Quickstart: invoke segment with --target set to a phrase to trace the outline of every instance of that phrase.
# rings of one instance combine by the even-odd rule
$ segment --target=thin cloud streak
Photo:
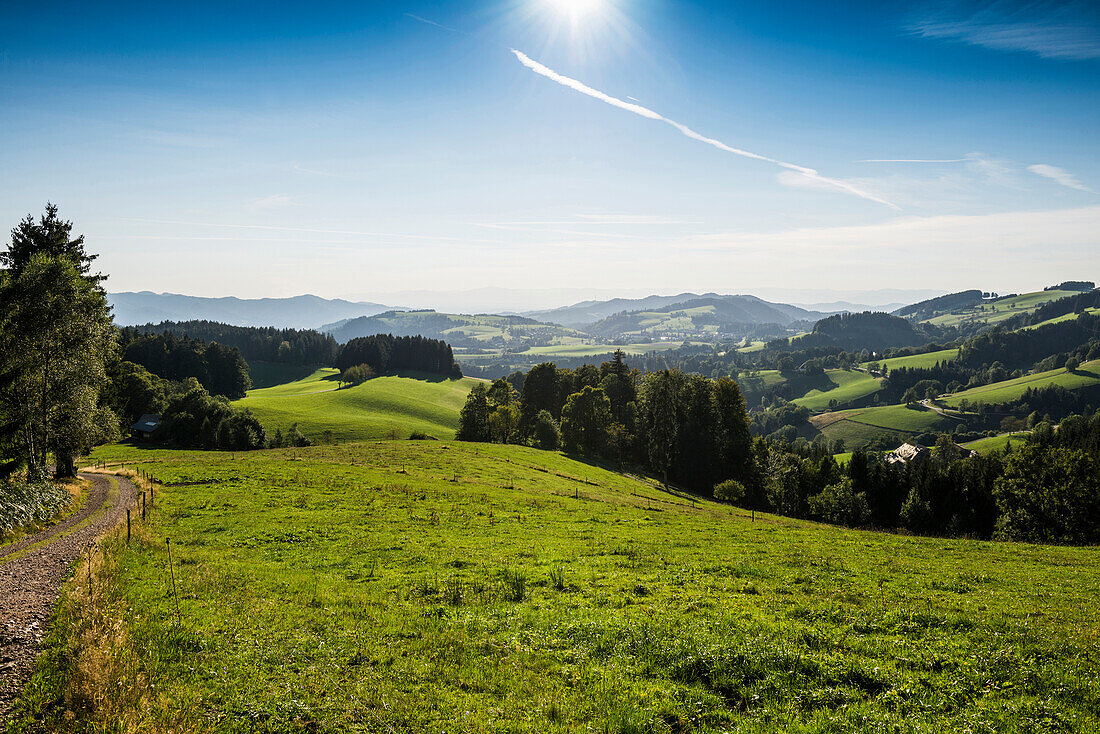
[[[964,158],[956,159],[868,159],[856,161],[860,163],[895,163],[938,164],[961,163],[967,162],[970,159]]]
[[[1071,173],[1059,167],[1047,164],[1035,164],[1027,167],[1029,171],[1035,174],[1052,180],[1065,187],[1089,193],[1097,194],[1095,190],[1088,187],[1082,183]]]
[[[726,152],[751,159],[767,162],[798,173],[810,179],[826,184],[831,187],[886,206],[896,210],[901,210],[897,205],[862,190],[844,181],[823,176],[814,169],[786,162],[730,146],[719,140],[707,137],[678,122],[664,117],[658,113],[643,106],[622,100],[595,89],[579,81],[560,74],[529,57],[519,50],[511,49],[511,51],[521,63],[530,70],[559,84],[608,104],[648,119],[663,122],[671,126],[690,139],[707,144]]]

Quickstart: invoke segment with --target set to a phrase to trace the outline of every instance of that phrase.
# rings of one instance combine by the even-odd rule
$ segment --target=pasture
[[[902,438],[920,433],[952,430],[957,422],[923,406],[890,405],[826,413],[810,418],[810,424],[829,440],[843,439],[848,448],[855,448],[883,436],[891,437],[898,433]]]
[[[459,412],[469,391],[477,381],[471,378],[453,380],[416,373],[377,377],[356,386],[336,390],[336,369],[320,368],[302,380],[269,388],[250,391],[247,397],[234,402],[235,406],[252,410],[267,431],[285,430],[295,422],[308,438],[317,441],[329,430],[336,441],[351,441],[385,437],[395,432],[398,437],[407,437],[412,431],[419,431],[435,438],[453,438],[458,425]]]
[[[939,315],[925,321],[940,326],[957,326],[964,323],[981,323],[991,325],[1004,321],[1022,313],[1029,313],[1045,303],[1065,297],[1078,294],[1073,291],[1052,290],[1027,293],[947,314]]]
[[[842,405],[871,395],[881,390],[881,380],[865,372],[854,370],[832,369],[825,372],[826,379],[835,387],[825,390],[813,389],[804,396],[790,402],[816,412],[825,410],[833,400]]]
[[[738,510],[662,492],[651,484],[536,449],[446,442],[383,441],[348,446],[227,454],[106,447],[92,457],[133,462],[162,481],[155,510],[129,547],[117,537],[96,554],[90,594],[82,567],[66,588],[40,669],[20,702],[12,731],[476,732],[1091,731],[1100,726],[1100,549],[944,540],[848,530]],[[172,574],[164,538],[171,538]]]
[[[877,364],[890,370],[901,367],[916,369],[920,368],[925,369],[934,367],[938,363],[943,363],[952,361],[958,357],[959,349],[953,348],[923,354],[911,355],[878,360]],[[860,365],[865,369],[876,362],[872,361]]]
[[[1022,377],[964,390],[942,398],[941,402],[947,406],[958,407],[964,399],[972,403],[998,404],[1014,400],[1021,397],[1030,388],[1036,389],[1056,385],[1072,390],[1093,387],[1100,384],[1100,360],[1082,363],[1079,368],[1071,373],[1064,369],[1059,369],[1025,375]]]

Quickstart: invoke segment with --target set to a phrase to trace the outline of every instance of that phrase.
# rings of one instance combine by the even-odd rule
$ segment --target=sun
[[[577,23],[587,18],[600,14],[605,5],[605,0],[545,0],[549,5],[557,12],[569,18],[570,22]]]

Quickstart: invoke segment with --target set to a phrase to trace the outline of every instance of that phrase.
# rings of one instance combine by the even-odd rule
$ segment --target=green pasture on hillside
[[[994,324],[1004,321],[1022,313],[1029,313],[1045,303],[1065,297],[1079,294],[1074,291],[1041,291],[1024,294],[976,307],[938,316],[927,320],[928,323],[943,326],[956,326],[963,323],[975,323]]]
[[[270,388],[250,391],[247,397],[234,403],[238,407],[247,408],[253,411],[267,431],[285,430],[295,422],[307,437],[317,441],[327,429],[339,442],[385,437],[395,430],[400,438],[418,430],[436,438],[453,438],[458,425],[459,412],[470,389],[477,381],[470,378],[454,380],[416,373],[377,377],[356,386],[336,390],[335,369],[321,368],[303,380]]]
[[[1028,432],[1019,432],[989,437],[961,444],[964,447],[978,452],[984,454],[1003,451],[1006,446],[1010,444],[1014,446],[1018,446],[1026,440]]]
[[[941,402],[948,406],[957,407],[964,399],[974,403],[998,404],[1021,398],[1028,388],[1039,388],[1058,385],[1067,389],[1079,389],[1100,385],[1100,360],[1083,363],[1076,371],[1071,373],[1064,369],[1059,369],[1026,375],[1022,377],[965,390],[943,398]]]
[[[904,437],[926,432],[952,431],[957,422],[923,406],[890,405],[827,413],[811,418],[811,424],[831,442],[843,438],[848,448],[856,448],[880,437],[898,434]]]
[[[876,363],[890,370],[900,367],[911,368],[932,368],[938,363],[950,362],[957,358],[960,351],[956,348],[927,353],[879,360]],[[862,367],[866,368],[875,361],[863,363]]]
[[[923,538],[847,530],[739,510],[664,493],[652,485],[536,449],[446,442],[386,441],[346,446],[227,454],[107,447],[92,457],[135,462],[163,482],[151,523],[130,543],[109,541],[90,602],[78,573],[70,583],[38,673],[21,702],[12,731],[513,732],[795,732],[1095,731],[1100,723],[1100,550]],[[93,688],[113,695],[78,697],[86,660],[104,661]],[[168,574],[164,538],[171,538],[174,578]],[[172,588],[178,589],[179,625]]]
[[[1079,315],[1078,313],[1069,313],[1064,315],[1052,318],[1034,325],[1022,327],[1016,331],[1023,331],[1035,329],[1053,324],[1060,323],[1077,319]],[[1100,308],[1088,308],[1084,311],[1092,315],[1100,314]]]
[[[569,344],[533,347],[519,354],[526,355],[537,355],[550,357],[586,357],[603,356],[612,354],[617,350],[621,350],[627,355],[641,355],[656,351],[664,351],[677,348],[683,344],[677,341],[657,342],[620,345]]]
[[[841,405],[873,394],[881,389],[881,383],[879,379],[872,376],[865,372],[854,370],[831,369],[825,372],[826,377],[835,387],[828,390],[812,390],[802,397],[790,402],[805,407],[813,411],[820,411],[826,409],[831,401],[835,400]]]

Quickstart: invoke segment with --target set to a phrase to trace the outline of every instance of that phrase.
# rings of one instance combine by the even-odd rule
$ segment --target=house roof
[[[157,414],[143,414],[140,419],[131,426],[131,431],[152,432],[158,428],[161,420],[161,416]]]
[[[929,449],[919,444],[911,443],[905,443],[898,447],[894,451],[887,455],[886,460],[890,463],[897,463],[895,462],[908,463],[916,459],[922,459],[927,457],[929,453]]]

